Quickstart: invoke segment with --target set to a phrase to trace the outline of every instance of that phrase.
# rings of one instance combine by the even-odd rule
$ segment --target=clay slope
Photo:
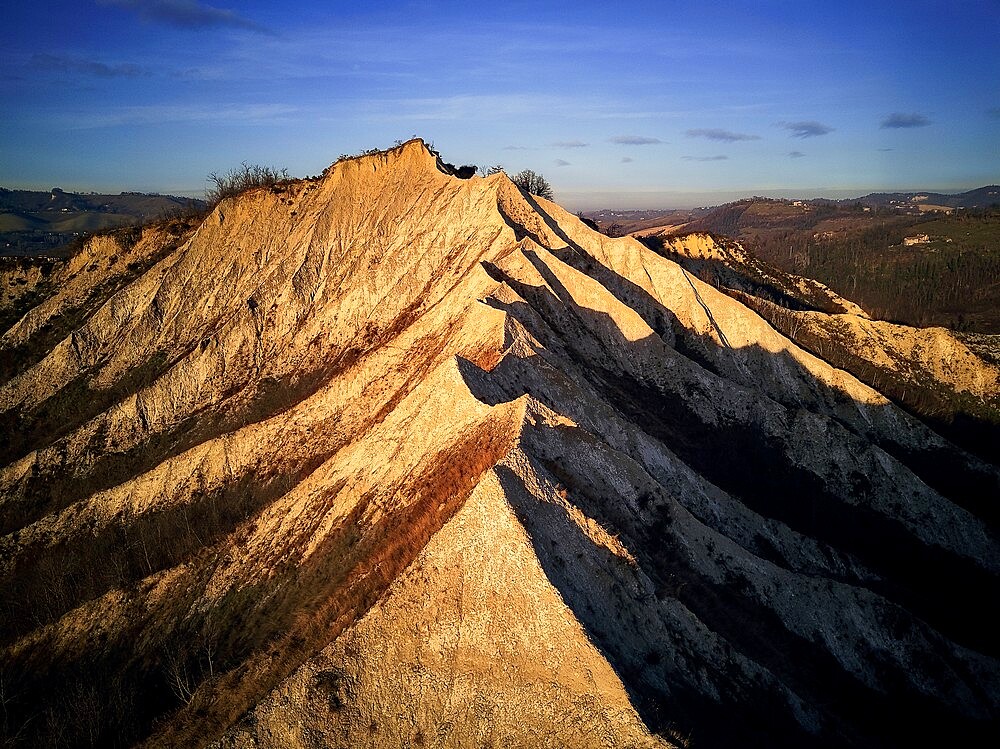
[[[756,258],[734,240],[699,232],[680,235],[658,232],[641,237],[644,243],[662,255],[677,262],[695,275],[720,289],[741,291],[792,309],[812,309],[833,313],[847,313],[865,318],[869,317],[857,304],[838,295],[826,286],[812,279],[787,273]]]
[[[960,334],[941,328],[918,328],[872,319],[855,304],[842,298],[817,281],[781,272],[749,254],[738,243],[704,234],[693,234],[680,237],[646,240],[657,251],[680,264],[695,275],[749,306],[794,342],[877,389],[967,449],[995,463],[1000,455],[1000,336]]]
[[[338,746],[672,746],[892,746],[908,739],[977,740],[997,729],[1000,662],[994,628],[981,609],[1000,592],[995,510],[1000,474],[995,464],[960,449],[867,384],[800,347],[754,310],[632,239],[604,238],[553,204],[522,193],[502,174],[465,180],[446,175],[420,140],[387,152],[339,162],[320,180],[287,184],[226,200],[183,242],[162,244],[109,294],[102,274],[71,272],[0,338],[7,376],[0,390],[4,440],[0,487],[0,654],[5,734],[11,745],[290,747]],[[60,336],[44,326],[60,308],[80,311]]]

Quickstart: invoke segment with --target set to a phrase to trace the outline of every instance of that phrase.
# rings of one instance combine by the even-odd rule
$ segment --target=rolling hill
[[[138,224],[172,215],[194,212],[205,208],[204,201],[171,196],[124,192],[117,195],[70,193],[54,187],[50,192],[0,189],[0,256],[65,255],[67,246],[84,234]]]
[[[963,208],[946,215],[943,211],[924,212],[898,204],[888,208],[880,198],[866,209],[864,199],[838,204],[827,201],[794,201],[754,198],[718,207],[676,229],[640,232],[644,236],[668,237],[695,231],[737,240],[751,254],[782,271],[812,278],[851,298],[874,316],[910,325],[939,326],[972,333],[1000,334],[1000,225],[1000,208],[985,206]],[[981,201],[995,188],[985,188],[952,198],[959,203]]]

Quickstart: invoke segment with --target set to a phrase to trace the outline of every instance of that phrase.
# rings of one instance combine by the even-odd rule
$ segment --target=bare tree
[[[252,164],[244,163],[239,167],[221,175],[214,172],[208,175],[208,180],[214,186],[206,191],[206,201],[213,206],[219,203],[223,199],[237,195],[257,187],[270,187],[289,178],[287,170]]]
[[[197,686],[197,681],[191,667],[186,650],[164,648],[163,666],[165,678],[176,698],[185,705],[190,702]]]
[[[515,185],[531,194],[550,200],[552,200],[554,196],[552,188],[550,184],[542,175],[538,174],[531,170],[526,169],[511,177]]]

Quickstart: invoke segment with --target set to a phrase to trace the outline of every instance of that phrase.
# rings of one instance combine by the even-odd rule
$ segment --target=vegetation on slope
[[[249,190],[261,187],[272,187],[289,179],[288,170],[243,162],[240,166],[222,174],[215,172],[210,173],[208,179],[212,185],[206,193],[206,200],[210,206],[214,206],[226,198],[234,197]]]
[[[1000,210],[996,207],[955,211],[951,216],[943,213],[906,214],[882,208],[866,211],[860,203],[850,206],[823,203],[798,205],[784,201],[754,199],[724,206],[684,227],[684,231],[701,230],[738,239],[748,251],[783,270],[814,278],[863,306],[872,316],[916,326],[943,326],[962,331],[1000,334]]]

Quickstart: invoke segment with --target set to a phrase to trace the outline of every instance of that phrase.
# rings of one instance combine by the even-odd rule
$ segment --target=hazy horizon
[[[435,144],[449,162],[533,169],[548,177],[560,202],[573,209],[687,207],[753,195],[852,197],[875,191],[935,190],[957,192],[1000,181],[1000,89],[1000,6],[993,2],[847,2],[817,7],[775,0],[704,7],[680,2],[623,4],[611,16],[604,3],[513,3],[469,8],[465,3],[388,2],[373,9],[330,8],[326,3],[304,0],[293,14],[274,2],[205,0],[60,0],[45,4],[17,4],[6,10],[0,79],[6,110],[0,129],[0,184],[14,188],[154,192],[198,196],[209,172],[223,172],[245,161],[283,167],[296,176],[315,174],[344,154],[420,136]]]
[[[905,193],[924,192],[944,194],[957,194],[988,186],[984,184],[957,188],[922,187],[853,189],[843,188],[763,189],[721,190],[696,193],[679,191],[613,192],[599,190],[578,192],[564,191],[556,195],[556,201],[571,211],[630,210],[685,210],[694,208],[715,206],[752,197],[807,200],[819,198],[834,200],[845,200],[864,197],[874,193]],[[206,196],[203,190],[127,190],[108,186],[102,189],[56,184],[49,186],[12,186],[0,183],[0,188],[13,190],[48,191],[54,188],[81,194],[105,194],[116,195],[123,192],[139,192],[168,196],[201,199]]]

